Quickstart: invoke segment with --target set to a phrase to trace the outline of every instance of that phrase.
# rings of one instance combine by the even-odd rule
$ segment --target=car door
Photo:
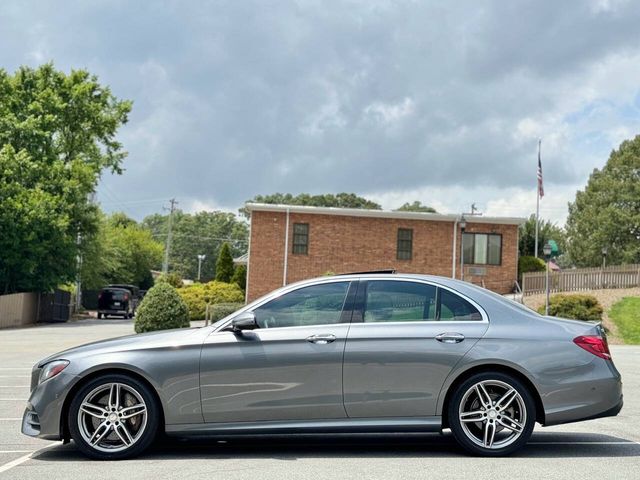
[[[445,379],[456,364],[482,336],[488,327],[488,320],[483,310],[472,301],[444,287],[414,280],[363,280],[359,285],[352,322],[346,344],[344,360],[344,400],[348,417],[382,417],[427,416],[435,415],[438,396]]]
[[[222,331],[212,333],[206,340],[202,348],[200,377],[202,407],[205,422],[242,422],[279,420],[334,419],[346,417],[343,402],[342,379],[342,360],[357,281],[350,292],[350,281],[328,281],[321,283],[297,288],[253,308],[259,328],[241,333]]]

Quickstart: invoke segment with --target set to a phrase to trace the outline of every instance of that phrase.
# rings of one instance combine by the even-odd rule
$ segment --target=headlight
[[[54,377],[64,370],[69,364],[69,361],[65,360],[55,360],[50,362],[43,366],[40,375],[38,383],[40,384],[49,379]]]

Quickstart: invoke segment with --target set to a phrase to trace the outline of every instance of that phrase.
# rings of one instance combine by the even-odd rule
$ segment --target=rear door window
[[[431,285],[421,283],[404,281],[380,281],[367,281],[364,310],[364,323],[385,322],[398,322],[431,321],[436,320],[436,287]]]

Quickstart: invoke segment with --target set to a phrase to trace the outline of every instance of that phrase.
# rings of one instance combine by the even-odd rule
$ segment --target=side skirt
[[[277,421],[212,423],[190,424],[166,425],[165,430],[168,436],[195,436],[238,435],[257,434],[261,435],[278,434],[357,433],[386,433],[409,432],[440,432],[442,428],[441,416],[430,416],[432,417],[354,418],[305,421]]]

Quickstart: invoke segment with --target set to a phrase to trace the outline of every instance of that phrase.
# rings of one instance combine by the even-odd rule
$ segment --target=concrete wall
[[[14,294],[4,295],[0,296],[0,328],[17,327],[26,325],[36,323],[37,319],[37,312],[39,297],[38,293],[18,293]]]
[[[291,213],[289,221],[288,261],[286,283],[323,275],[328,272],[339,273],[395,268],[398,272],[429,274],[452,277],[453,222],[389,218],[361,217],[300,213]],[[252,300],[283,285],[286,212],[253,211],[251,215],[251,238],[248,274],[248,301]],[[511,290],[517,277],[517,225],[474,223],[467,218],[466,233],[497,233],[502,235],[502,256],[500,265],[465,265],[465,280],[481,285],[500,293],[507,293]],[[413,228],[413,258],[409,260],[397,260],[397,228]],[[307,255],[292,254],[294,223],[309,223],[309,243]],[[458,228],[456,244],[456,277],[460,278],[459,263],[460,232]],[[485,274],[481,276],[470,275],[474,267],[481,267]]]

